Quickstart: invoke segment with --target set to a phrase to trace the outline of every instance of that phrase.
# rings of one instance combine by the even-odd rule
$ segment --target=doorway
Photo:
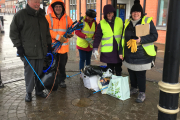
[[[117,4],[116,11],[116,17],[120,17],[123,21],[124,22],[125,22],[126,16],[126,4]]]

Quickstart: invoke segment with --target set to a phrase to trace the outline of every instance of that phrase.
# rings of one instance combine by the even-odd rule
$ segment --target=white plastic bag
[[[130,91],[129,87],[128,76],[126,77],[112,75],[112,79],[111,79],[107,90],[107,94],[117,98],[121,100],[125,100],[130,98]]]
[[[104,78],[113,76],[112,75],[112,71],[109,67],[105,73],[104,71],[102,77]]]
[[[84,86],[89,89],[97,91],[99,90],[98,83],[98,82],[100,78],[101,77],[97,75],[89,77],[89,76],[84,75],[83,78]]]

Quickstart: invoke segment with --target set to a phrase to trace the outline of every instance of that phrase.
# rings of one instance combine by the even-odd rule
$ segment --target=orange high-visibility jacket
[[[71,26],[73,22],[69,16],[67,16],[66,11],[65,11],[63,16],[62,16],[60,20],[57,18],[54,12],[52,7],[51,6],[53,3],[58,2],[62,2],[64,6],[65,9],[65,5],[63,1],[61,0],[52,0],[51,4],[49,5],[47,13],[48,13],[50,14],[46,15],[46,18],[49,24],[50,33],[51,35],[52,43],[56,41],[56,40],[60,40],[61,36],[65,34],[66,30]],[[63,43],[61,49],[60,49],[56,52],[59,53],[63,54],[69,52],[69,41],[67,38],[67,41]]]

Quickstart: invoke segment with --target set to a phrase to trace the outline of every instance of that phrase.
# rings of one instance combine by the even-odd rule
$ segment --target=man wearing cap
[[[92,42],[94,38],[94,36],[96,29],[97,24],[94,18],[96,17],[96,12],[94,10],[90,9],[89,8],[86,12],[86,17],[85,15],[81,22],[83,23],[83,28],[80,30],[76,30],[75,33],[78,37],[77,38],[77,44],[76,46],[79,51],[80,60],[79,64],[79,68],[81,71],[84,67],[85,61],[86,63],[86,65],[90,65],[91,61],[92,49],[93,48],[92,44],[93,44]]]
[[[63,1],[61,0],[52,0],[51,4],[50,4],[47,12],[51,11],[47,16],[46,14],[46,18],[49,23],[49,28],[51,36],[52,42],[52,43],[56,41],[64,41],[61,47],[58,51],[55,52],[57,53],[56,55],[59,62],[59,68],[58,68],[60,73],[59,73],[57,77],[60,87],[65,88],[66,88],[65,80],[66,78],[65,67],[68,59],[68,55],[67,54],[69,51],[69,42],[68,38],[69,38],[73,37],[73,34],[69,34],[66,36],[67,38],[63,37],[63,36],[66,32],[68,28],[72,25],[73,22],[69,16],[68,17],[65,11],[65,5]]]
[[[17,52],[24,64],[24,73],[26,85],[26,94],[25,101],[27,102],[31,102],[32,100],[32,93],[35,86],[35,92],[36,96],[40,96],[41,97],[46,98],[47,95],[38,87],[40,83],[41,84],[37,77],[35,76],[34,72],[31,68],[31,66],[32,66],[38,75],[39,76],[42,74],[43,68],[44,59],[47,54],[47,51],[51,51],[51,43],[52,43],[50,34],[49,29],[48,23],[45,17],[45,13],[43,9],[40,8],[40,0],[27,0],[27,3],[26,8],[19,11],[15,14],[11,23],[10,28],[10,35],[9,35],[14,45],[17,49]],[[24,57],[25,55],[31,65],[30,66]]]

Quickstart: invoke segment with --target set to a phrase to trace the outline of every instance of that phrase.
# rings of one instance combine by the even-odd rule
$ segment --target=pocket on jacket
[[[37,55],[37,48],[35,47],[26,47],[24,48],[25,52],[25,55],[29,57],[36,57]]]

